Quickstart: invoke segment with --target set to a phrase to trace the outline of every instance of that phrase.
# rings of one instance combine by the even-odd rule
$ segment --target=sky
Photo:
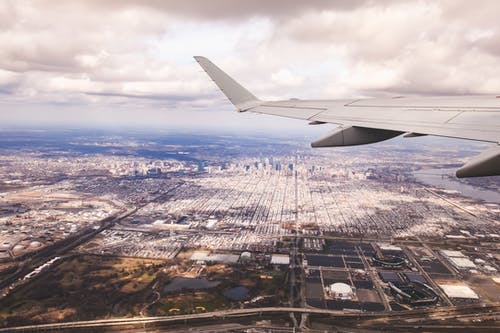
[[[255,0],[251,1],[223,0],[198,1],[184,0],[102,1],[98,0],[72,1],[48,0],[28,1],[2,0],[0,7],[0,127],[55,126],[109,128],[178,128],[195,131],[216,130],[247,131],[286,131],[296,133],[324,132],[302,121],[282,119],[263,115],[238,114],[192,58],[195,54],[208,57],[261,99],[314,98],[323,99],[423,95],[500,94],[500,4],[497,0],[394,1],[344,0]]]

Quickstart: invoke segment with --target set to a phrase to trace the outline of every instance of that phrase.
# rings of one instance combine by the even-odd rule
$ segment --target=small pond
[[[226,297],[234,301],[240,301],[246,298],[247,298],[249,291],[246,287],[242,286],[238,286],[227,290],[222,294]]]

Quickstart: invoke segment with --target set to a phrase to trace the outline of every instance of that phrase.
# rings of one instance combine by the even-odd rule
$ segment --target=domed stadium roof
[[[330,285],[328,289],[329,289],[330,293],[332,293],[344,295],[352,294],[352,289],[348,284],[342,283],[338,282],[340,283],[335,283]]]

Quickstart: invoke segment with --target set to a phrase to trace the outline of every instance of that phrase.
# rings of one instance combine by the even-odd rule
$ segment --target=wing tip
[[[208,61],[208,59],[206,57],[202,56],[193,56],[193,57],[197,62],[204,61]]]

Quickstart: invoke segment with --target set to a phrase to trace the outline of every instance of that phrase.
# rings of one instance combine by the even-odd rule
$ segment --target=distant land
[[[376,330],[395,325],[431,325],[445,327],[481,320],[487,328],[493,325],[500,300],[498,292],[498,231],[500,220],[499,177],[458,179],[453,176],[454,168],[483,149],[485,145],[441,138],[397,139],[361,147],[311,149],[310,138],[290,135],[219,133],[189,133],[164,131],[38,129],[0,131],[0,328],[37,331],[37,324],[47,324],[48,331],[81,326],[101,329],[112,320],[125,320],[127,327],[141,328],[145,319],[167,330],[185,326],[228,325],[262,325],[290,328],[303,325],[314,328],[351,327]]]

